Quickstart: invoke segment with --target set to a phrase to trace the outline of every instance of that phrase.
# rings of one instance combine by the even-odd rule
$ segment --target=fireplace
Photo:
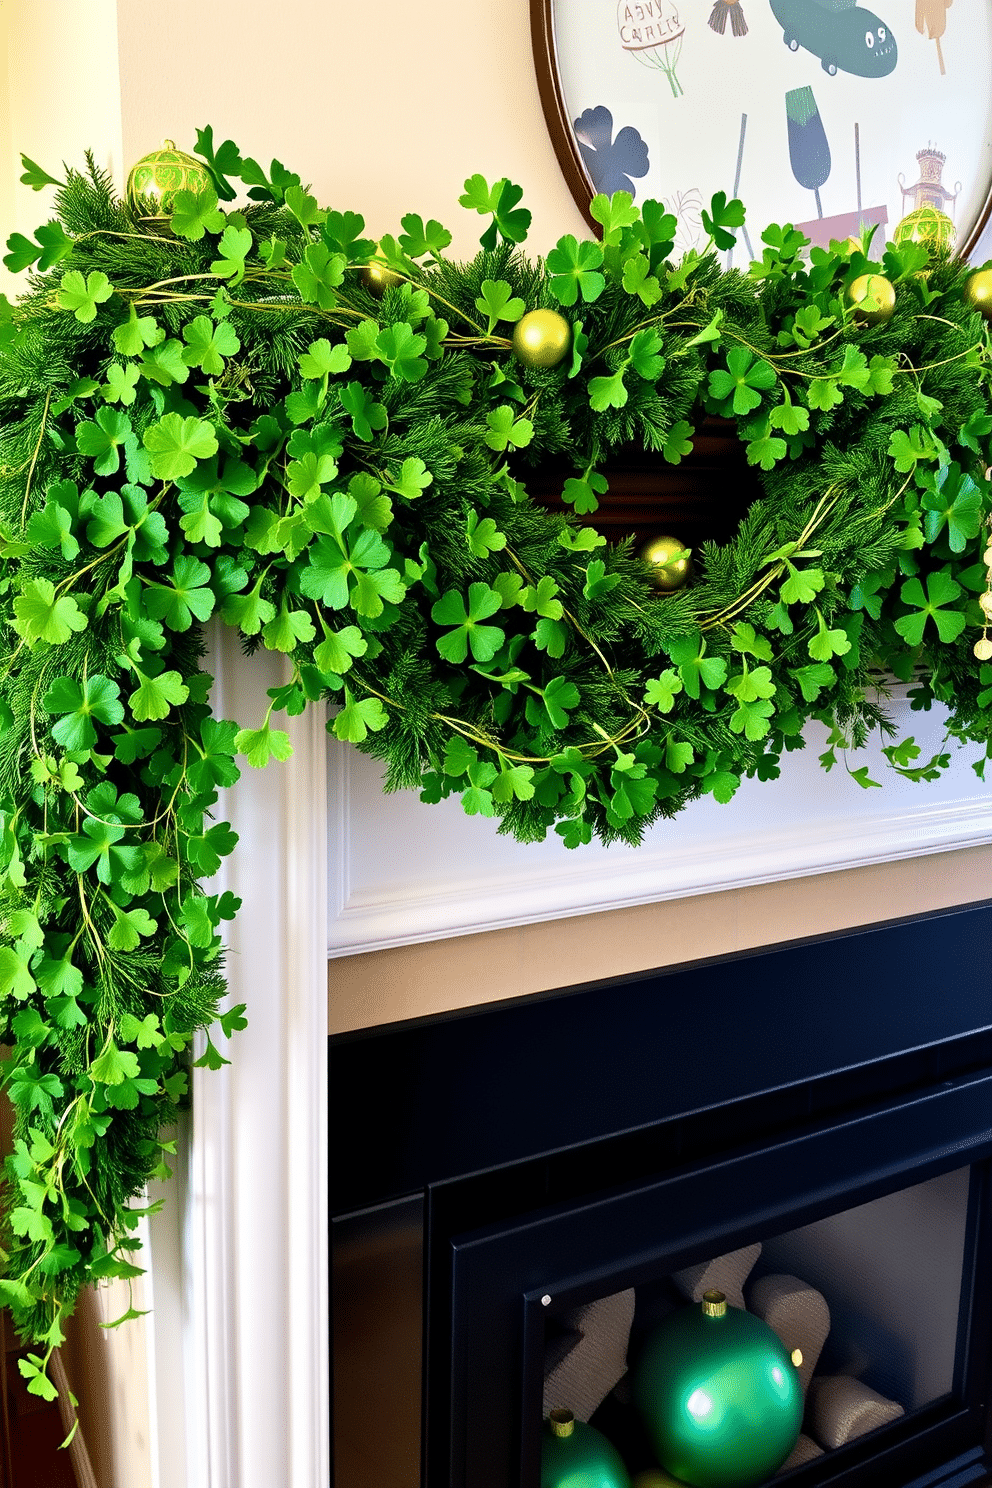
[[[785,1275],[828,1301],[830,1328],[806,1398],[807,1457],[781,1476],[784,1483],[904,1488],[989,1482],[992,1343],[992,901],[909,920],[482,1007],[456,1015],[343,1035],[330,1041],[330,1074],[334,1448],[336,1488],[537,1488],[546,1392],[558,1366],[603,1351],[590,1318],[629,1304],[630,1357],[708,1263],[735,1255],[751,1308]],[[653,1461],[639,1416],[612,1377],[593,1417],[635,1474]],[[823,1446],[823,1400],[836,1388],[883,1401],[866,1425]]]

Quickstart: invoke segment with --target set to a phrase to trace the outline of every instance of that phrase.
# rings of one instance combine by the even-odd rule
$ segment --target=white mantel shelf
[[[970,767],[980,752],[976,745],[954,751],[950,768],[937,782],[914,784],[890,769],[877,740],[850,760],[852,770],[866,763],[883,788],[862,789],[839,762],[828,775],[818,764],[827,732],[813,724],[804,750],[782,756],[782,777],[774,782],[745,781],[732,802],[722,806],[709,797],[694,803],[673,820],[656,823],[639,848],[593,844],[569,852],[554,835],[543,843],[523,845],[499,834],[496,821],[466,817],[457,798],[426,807],[412,791],[383,795],[381,766],[332,738],[328,748],[328,957],[332,957],[647,903],[980,845],[992,841],[992,764],[988,785]],[[914,714],[905,695],[890,707],[900,737],[914,736],[926,759],[943,748],[943,709]]]

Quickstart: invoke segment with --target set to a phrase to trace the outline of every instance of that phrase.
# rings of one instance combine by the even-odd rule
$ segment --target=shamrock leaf
[[[522,196],[522,189],[503,177],[490,188],[483,175],[476,174],[464,182],[464,193],[459,199],[459,204],[483,215],[491,214],[494,220],[481,237],[482,246],[490,251],[496,247],[498,235],[508,242],[522,242],[525,238],[531,222],[531,211],[517,206]]]
[[[948,545],[953,553],[963,553],[969,541],[977,536],[981,528],[983,512],[983,502],[981,492],[970,475],[962,472],[957,462],[940,468],[937,473],[935,486],[924,490],[922,504],[926,513],[924,528],[927,542],[934,543],[946,525]]]
[[[605,287],[605,278],[599,271],[603,263],[603,253],[599,245],[589,241],[578,242],[574,235],[569,234],[562,237],[548,255],[546,265],[550,273],[549,288],[562,305],[573,307],[581,294],[583,302],[590,303],[598,299]]]
[[[611,376],[601,376],[590,379],[588,386],[590,407],[596,412],[603,412],[610,408],[623,408],[628,400],[628,391],[624,384],[624,372],[629,362],[625,361]]]
[[[261,728],[255,730],[243,729],[236,734],[235,743],[237,750],[245,755],[249,764],[254,768],[263,768],[272,757],[282,761],[287,760],[292,754],[292,747],[288,734],[283,731],[271,729],[267,721]]]
[[[208,187],[200,191],[181,189],[176,191],[172,199],[171,214],[169,226],[175,235],[191,241],[200,241],[206,232],[218,234],[223,231],[225,218],[218,208],[218,194]]]
[[[679,674],[688,697],[699,701],[703,686],[709,691],[715,691],[722,687],[727,677],[727,661],[721,657],[710,657],[706,655],[706,642],[698,632],[694,635],[670,643],[666,648],[670,657],[679,669]]]
[[[221,278],[230,279],[232,286],[240,283],[244,277],[246,256],[250,252],[253,240],[250,230],[233,226],[227,226],[222,233],[218,245],[219,257],[210,264],[211,272]]]
[[[504,280],[493,281],[488,279],[483,281],[475,305],[480,312],[488,316],[488,334],[492,334],[495,325],[499,322],[514,323],[520,319],[526,309],[524,299],[512,296],[511,286]]]
[[[516,448],[522,448],[529,444],[533,436],[533,425],[529,419],[517,417],[516,412],[510,404],[503,404],[485,416],[488,429],[484,439],[490,447],[498,452],[506,450],[511,444]]]
[[[195,417],[183,417],[177,413],[170,413],[144,430],[143,443],[152,455],[151,466],[153,476],[164,480],[173,481],[192,473],[198,460],[209,458],[217,453],[218,445],[215,431],[211,424]]]
[[[608,196],[601,191],[594,197],[590,205],[590,215],[603,227],[603,242],[609,245],[615,245],[620,242],[623,229],[637,223],[640,215],[638,210],[633,204],[632,194],[628,191],[621,189]]]
[[[409,214],[400,219],[404,230],[398,240],[401,248],[409,257],[414,259],[430,255],[437,259],[451,242],[452,234],[436,220],[430,219],[425,226],[422,217],[417,214]]]
[[[357,438],[367,442],[372,441],[373,431],[383,430],[387,424],[387,412],[383,405],[373,400],[361,383],[355,381],[339,389],[340,402],[346,413],[350,416],[353,430]]]
[[[320,209],[315,198],[300,185],[298,181],[285,187],[284,196],[285,204],[303,227],[321,226],[327,213]]]
[[[210,569],[196,557],[186,556],[175,559],[171,583],[149,581],[145,595],[146,607],[152,616],[163,621],[168,628],[175,631],[184,631],[190,628],[194,617],[202,623],[208,619],[214,608],[214,595],[210,586]]]
[[[911,647],[915,647],[921,644],[928,620],[932,620],[942,643],[949,644],[958,638],[966,624],[966,616],[959,610],[946,608],[962,595],[962,589],[945,568],[927,576],[925,593],[919,578],[913,577],[901,586],[900,597],[903,603],[913,607],[913,612],[895,620],[895,629]]]
[[[136,390],[141,374],[141,368],[132,362],[122,366],[117,363],[111,363],[107,369],[107,381],[100,389],[101,396],[109,403],[119,402],[128,408],[136,401]]]
[[[657,678],[652,678],[647,681],[644,697],[646,705],[657,708],[660,713],[669,713],[674,706],[676,696],[683,691],[683,683],[678,673],[673,669],[667,669]]]
[[[902,429],[895,429],[890,438],[887,452],[893,460],[896,470],[901,473],[910,473],[920,461],[931,461],[937,457],[937,450],[922,427],[915,424],[909,433]]]
[[[743,204],[739,199],[733,199],[728,202],[725,192],[720,191],[711,198],[710,211],[702,210],[701,219],[704,229],[712,238],[718,249],[732,249],[736,242],[736,235],[731,229],[744,226],[745,212]]]
[[[433,483],[433,476],[419,457],[407,457],[403,462],[400,472],[396,477],[390,473],[384,484],[387,490],[392,491],[408,501],[417,499]]]
[[[637,253],[626,261],[623,267],[622,284],[625,291],[629,294],[638,296],[647,309],[653,306],[662,297],[662,289],[658,279],[650,271],[650,261],[644,253]]]
[[[337,343],[333,346],[325,337],[310,343],[307,353],[300,354],[298,361],[301,376],[306,379],[319,379],[346,372],[351,365],[351,357],[345,343]]]
[[[678,420],[666,436],[662,451],[663,458],[668,464],[678,465],[684,457],[690,454],[693,448],[692,437],[695,431],[693,427],[683,420]]]
[[[751,351],[742,347],[734,347],[727,353],[727,369],[717,368],[710,373],[709,396],[725,406],[727,414],[731,411],[739,417],[760,406],[762,393],[777,384],[777,377],[772,367],[766,362],[757,360]]]
[[[331,631],[320,616],[325,639],[314,649],[314,662],[321,672],[340,675],[350,669],[354,659],[365,654],[368,644],[356,626],[347,626],[338,631]]]
[[[419,381],[425,376],[428,369],[428,361],[422,356],[427,344],[425,335],[414,333],[412,326],[405,322],[399,322],[380,331],[376,339],[377,352],[381,360],[385,362],[394,377],[402,381],[413,382]]]
[[[55,646],[64,643],[72,633],[87,629],[87,619],[72,596],[65,595],[57,599],[54,585],[48,579],[38,578],[27,583],[23,591],[14,601],[14,615],[13,628],[30,648],[40,640]]]
[[[599,504],[597,496],[605,493],[608,489],[608,480],[598,472],[590,472],[584,479],[570,478],[566,479],[562,493],[563,501],[573,506],[577,515],[590,513],[598,509]],[[585,533],[589,533],[590,529],[584,529]]]
[[[150,380],[164,387],[168,387],[175,383],[184,384],[189,376],[189,369],[184,360],[182,343],[174,337],[154,345],[141,355],[141,374]]]
[[[730,719],[730,727],[734,733],[743,733],[750,741],[756,741],[770,733],[770,720],[774,714],[774,705],[772,701],[763,698],[753,701],[742,702]]]
[[[133,716],[139,722],[153,721],[167,717],[172,707],[185,703],[189,697],[189,689],[183,681],[180,672],[173,670],[165,671],[153,676],[146,675],[132,663],[135,673],[139,680],[139,686],[130,696],[128,702]]]
[[[84,819],[82,835],[71,836],[66,847],[66,855],[70,866],[76,873],[84,873],[95,865],[99,882],[108,885],[124,876],[137,874],[144,864],[141,848],[120,844],[125,835],[124,826],[90,817]]]
[[[389,720],[381,701],[376,697],[368,697],[356,701],[350,690],[345,688],[345,704],[333,719],[333,732],[337,738],[358,744],[364,741],[370,731],[376,732],[385,727]]]
[[[234,356],[240,348],[240,342],[232,327],[226,320],[217,325],[207,316],[202,315],[183,326],[183,337],[187,344],[187,349],[183,354],[183,359],[188,367],[199,367],[209,376],[219,376],[224,370],[226,357]]]
[[[821,613],[817,609],[818,630],[808,643],[808,652],[815,662],[827,663],[832,657],[846,655],[851,649],[851,642],[844,628],[829,629]]]
[[[665,359],[659,354],[662,342],[657,332],[652,329],[644,329],[635,334],[630,344],[629,361],[639,376],[643,379],[653,382],[659,378],[665,366]]]
[[[580,702],[580,693],[575,684],[560,676],[552,679],[540,693],[553,729],[562,729],[568,725],[568,712],[574,710]]]
[[[298,643],[312,640],[316,632],[308,614],[304,611],[290,611],[285,598],[278,614],[263,627],[262,635],[264,644],[267,649],[290,653],[294,651]]]
[[[144,349],[153,347],[165,340],[166,333],[152,316],[139,316],[133,302],[130,308],[128,320],[117,326],[112,333],[112,338],[115,349],[123,356],[132,357],[139,356]]]
[[[304,302],[316,304],[322,309],[332,309],[337,302],[336,289],[343,283],[346,261],[341,254],[333,252],[325,242],[309,244],[304,253],[302,262],[292,269],[292,279]]]
[[[52,730],[54,738],[66,750],[73,752],[90,750],[97,744],[97,733],[93,719],[111,727],[123,721],[124,711],[117,684],[100,674],[86,676],[79,682],[66,676],[56,677],[41,702],[49,714],[60,715]]]
[[[507,540],[506,535],[498,530],[494,518],[487,517],[480,520],[477,513],[471,509],[466,520],[466,535],[469,549],[476,558],[487,558],[492,551],[499,551],[505,548]]]
[[[95,473],[102,476],[114,474],[120,469],[119,448],[133,432],[131,423],[126,414],[107,407],[100,407],[95,416],[95,422],[85,422],[78,425],[76,431],[77,448],[81,454],[93,457]]]
[[[431,615],[436,624],[455,628],[436,641],[437,650],[444,659],[455,664],[465,662],[470,647],[474,661],[484,663],[490,662],[504,643],[505,633],[498,626],[488,626],[480,623],[501,609],[500,594],[484,583],[478,582],[469,585],[467,606],[462,595],[457,590],[449,590],[432,606]]]
[[[109,300],[114,292],[106,275],[100,271],[91,271],[84,281],[83,274],[76,270],[70,270],[63,277],[57,298],[59,308],[73,312],[78,322],[89,323],[96,318],[98,305]]]

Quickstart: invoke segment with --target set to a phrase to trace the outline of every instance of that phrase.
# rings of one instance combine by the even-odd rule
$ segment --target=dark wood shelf
[[[611,543],[633,534],[638,544],[660,534],[670,534],[693,548],[706,539],[722,542],[732,538],[743,515],[763,492],[756,469],[747,465],[745,450],[731,421],[707,417],[694,435],[692,452],[677,467],[666,463],[660,455],[632,447],[616,452],[600,469],[610,484],[596,512],[579,520],[601,531]],[[533,468],[519,467],[518,474],[535,500],[553,511],[570,511],[560,497],[565,481],[577,473],[570,460],[558,457]]]

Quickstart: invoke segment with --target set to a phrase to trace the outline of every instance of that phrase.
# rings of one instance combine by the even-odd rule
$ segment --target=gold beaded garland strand
[[[987,579],[985,592],[979,597],[979,604],[985,617],[982,636],[974,645],[973,650],[975,657],[981,662],[992,660],[992,641],[988,634],[989,625],[992,620],[992,518],[989,518],[989,539],[983,557],[987,570]]]

